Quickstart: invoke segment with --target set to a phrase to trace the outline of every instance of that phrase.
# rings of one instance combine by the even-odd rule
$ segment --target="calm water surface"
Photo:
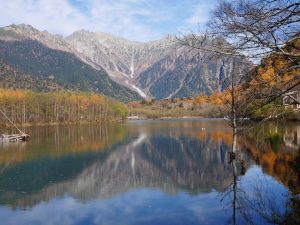
[[[26,128],[31,135],[31,140],[27,143],[0,143],[0,212],[1,224],[113,224],[168,224],[172,225],[177,224],[267,224],[283,220],[294,211],[289,203],[300,191],[299,153],[300,139],[300,124],[290,124],[270,123],[258,128],[240,134],[237,138],[237,148],[234,155],[230,154],[233,140],[231,131],[222,120],[171,120],[169,121],[135,121],[117,125],[92,125],[37,127]]]

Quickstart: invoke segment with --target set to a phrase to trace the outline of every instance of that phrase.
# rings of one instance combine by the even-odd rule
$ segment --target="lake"
[[[132,121],[121,124],[46,126],[25,128],[31,135],[30,141],[23,143],[0,143],[0,212],[1,224],[67,224],[125,224],[162,224],[166,225],[183,224],[267,224],[290,219],[296,209],[290,204],[300,192],[299,152],[300,142],[300,124],[274,122],[265,124],[250,130],[245,130],[237,135],[237,148],[232,155],[233,140],[231,130],[223,120],[185,119],[183,120],[164,120]]]

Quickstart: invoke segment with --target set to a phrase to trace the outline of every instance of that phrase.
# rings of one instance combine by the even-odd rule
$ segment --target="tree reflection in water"
[[[232,148],[228,150],[228,164],[230,164],[232,169],[232,182],[221,195],[221,202],[225,203],[227,209],[232,209],[232,214],[231,219],[226,223],[231,224],[251,224],[251,225],[268,223],[269,224],[287,225],[300,224],[300,204],[299,183],[288,183],[295,188],[286,193],[282,196],[274,191],[267,181],[268,179],[267,175],[258,178],[248,187],[243,186],[241,182],[242,178],[246,171],[246,163],[243,157],[243,152],[237,146],[237,134],[233,131],[233,137]],[[299,164],[300,166],[300,143],[298,138],[300,127],[295,127],[297,128],[289,132],[285,131],[282,140],[284,140],[285,154],[290,153],[288,148],[299,149],[295,150],[297,157],[294,157],[290,164],[288,165],[292,171],[296,173],[298,177],[297,181],[299,181],[300,175]],[[277,152],[276,156],[280,156],[280,152]],[[276,169],[276,164],[280,163],[280,159],[274,166]],[[269,139],[270,143],[274,140]],[[266,147],[265,143],[261,146]],[[261,159],[255,159],[259,162]],[[279,174],[279,180],[282,175]],[[265,153],[261,153],[262,157]],[[278,141],[278,136],[275,137]]]
[[[237,134],[233,129],[232,147],[228,149],[227,156],[228,164],[232,165],[231,166],[232,172],[232,181],[222,194],[221,197],[221,202],[225,202],[227,210],[228,208],[232,208],[232,215],[229,221],[228,220],[228,224],[232,224],[236,225],[237,223],[237,210],[242,214],[240,215],[244,215],[243,211],[241,210],[242,208],[242,204],[240,201],[242,197],[246,195],[246,192],[237,184],[240,180],[240,176],[241,176],[245,175],[246,171],[246,163],[244,159],[243,154],[237,146]],[[231,203],[230,199],[232,199]]]

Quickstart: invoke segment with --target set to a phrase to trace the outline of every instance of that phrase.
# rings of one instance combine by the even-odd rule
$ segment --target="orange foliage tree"
[[[10,119],[16,123],[46,123],[59,122],[102,121],[119,119],[127,116],[127,107],[123,104],[113,99],[92,93],[74,92],[69,92],[65,91],[52,93],[39,93],[27,90],[0,89],[0,108]],[[4,123],[7,121],[3,120],[1,121]]]

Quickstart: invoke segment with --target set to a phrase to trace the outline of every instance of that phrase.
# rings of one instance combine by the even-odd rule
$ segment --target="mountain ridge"
[[[14,32],[20,36],[15,39],[22,37],[40,42],[49,48],[63,51],[71,53],[79,59],[97,70],[105,70],[111,79],[119,84],[127,87],[136,92],[143,98],[157,98],[155,99],[192,97],[202,92],[210,94],[220,88],[218,71],[224,61],[226,60],[225,77],[228,77],[232,67],[232,59],[225,58],[221,59],[213,60],[208,53],[191,51],[189,48],[179,45],[175,36],[168,35],[158,40],[147,42],[142,42],[132,41],[106,33],[88,31],[83,29],[76,31],[68,36],[64,37],[60,35],[53,35],[45,31],[40,31],[29,25],[13,25],[2,28],[8,32]],[[252,65],[250,62],[246,61],[240,70],[248,70]]]
[[[29,34],[25,32],[19,32],[18,27],[16,32],[12,29],[6,27],[0,31],[0,46],[1,50],[0,57],[2,64],[12,67],[21,77],[25,74],[29,74],[39,80],[50,82],[52,80],[54,84],[59,83],[61,87],[63,87],[68,90],[92,91],[116,98],[116,99],[127,102],[130,101],[140,99],[137,93],[132,91],[126,87],[122,86],[111,80],[105,70],[100,67],[96,69],[82,60],[75,54],[62,48],[67,48],[62,40],[62,47],[58,45],[55,46],[55,41],[48,41],[47,45],[36,39],[42,39],[44,35],[26,25],[25,29]],[[0,78],[0,82],[4,83],[8,81],[7,77],[4,73]],[[38,81],[36,84],[28,85],[34,89],[39,89],[40,87]],[[48,46],[53,43],[52,49]],[[14,84],[7,84],[10,86],[14,86]],[[44,41],[47,41],[47,37]]]
[[[131,87],[135,86],[148,97],[159,99],[179,97],[191,97],[195,96],[201,92],[208,94],[220,89],[219,78],[218,72],[224,61],[226,62],[225,77],[229,78],[229,75],[233,68],[233,60],[225,57],[218,59],[214,59],[210,53],[201,52],[193,50],[179,44],[176,37],[169,35],[161,39],[143,43],[133,41],[107,34],[80,30],[70,35],[65,38],[69,44],[96,64],[101,65],[116,82]],[[244,60],[243,64],[239,70],[249,70],[252,66],[251,62]]]

